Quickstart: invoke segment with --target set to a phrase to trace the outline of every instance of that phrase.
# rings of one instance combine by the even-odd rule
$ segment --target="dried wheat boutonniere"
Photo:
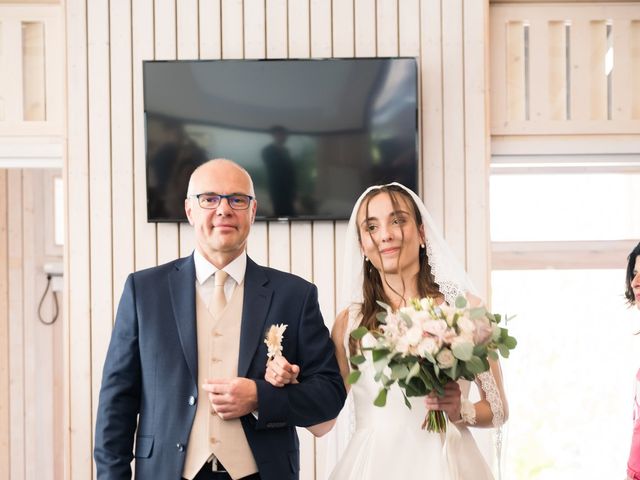
[[[270,362],[273,358],[282,353],[282,345],[283,335],[287,327],[287,324],[273,324],[267,332],[264,342],[267,346],[268,350],[267,355]]]

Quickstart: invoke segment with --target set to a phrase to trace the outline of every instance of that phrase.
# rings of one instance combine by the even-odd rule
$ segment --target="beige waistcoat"
[[[211,315],[200,295],[196,293],[197,338],[198,358],[198,389],[197,410],[190,434],[183,473],[184,478],[192,479],[212,454],[221,462],[233,478],[240,478],[258,472],[257,466],[243,430],[240,419],[223,420],[212,411],[207,392],[201,389],[205,379],[238,377],[237,376],[244,285],[237,285],[230,300],[216,319]]]

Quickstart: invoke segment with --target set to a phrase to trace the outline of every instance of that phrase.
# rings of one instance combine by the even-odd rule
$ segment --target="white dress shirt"
[[[219,269],[213,265],[196,249],[194,251],[194,259],[196,275],[196,290],[206,305],[212,296],[214,288],[214,275]],[[233,293],[235,286],[242,283],[245,275],[247,260],[247,255],[245,250],[244,252],[222,269],[229,275],[224,286],[225,297],[228,301]]]

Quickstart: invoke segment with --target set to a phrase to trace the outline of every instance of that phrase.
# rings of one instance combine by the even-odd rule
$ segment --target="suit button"
[[[191,406],[195,405],[196,401],[195,397],[194,396],[190,396],[188,400],[188,404]]]
[[[183,444],[179,443],[178,444],[177,442],[176,447],[179,452],[184,452],[185,448]]]

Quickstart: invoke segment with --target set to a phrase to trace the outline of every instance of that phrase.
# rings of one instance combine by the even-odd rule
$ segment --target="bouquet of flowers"
[[[380,383],[382,387],[374,401],[375,406],[385,406],[389,388],[397,382],[401,389],[406,405],[411,408],[407,397],[427,395],[434,391],[439,395],[444,395],[444,385],[450,381],[456,381],[461,378],[473,380],[476,375],[490,369],[488,358],[497,359],[499,354],[506,358],[517,343],[515,338],[509,335],[507,329],[499,326],[502,316],[488,312],[484,307],[470,307],[465,297],[459,295],[454,305],[438,304],[432,298],[415,299],[395,313],[387,304],[377,302],[386,310],[376,315],[380,325],[378,329],[370,331],[363,325],[350,333],[353,338],[360,340],[370,332],[376,341],[373,346],[363,347],[357,355],[350,357],[351,364],[358,365],[365,362],[363,351],[371,351],[375,374],[375,381]],[[446,430],[446,417],[443,411],[429,411],[425,423],[429,431],[441,432]],[[350,384],[356,383],[362,373],[358,370],[354,370],[347,379]]]

